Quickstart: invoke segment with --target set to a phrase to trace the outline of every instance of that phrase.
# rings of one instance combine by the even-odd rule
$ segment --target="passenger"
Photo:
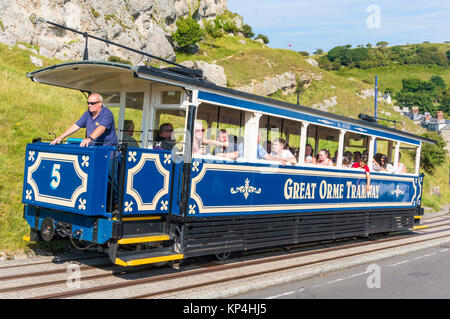
[[[291,147],[290,150],[297,162],[298,162],[299,156],[299,148],[295,148]]]
[[[377,153],[373,158],[372,163],[372,170],[377,172],[382,170],[382,166],[381,159],[382,154],[381,153]]]
[[[168,123],[163,123],[165,124],[161,124],[157,133],[157,137],[155,138],[154,143],[153,149],[166,150],[172,150],[174,146],[176,141],[173,138],[172,134],[174,130],[172,124]]]
[[[139,145],[137,141],[133,137],[134,131],[135,125],[134,127],[134,122],[131,120],[124,120],[123,137],[122,143],[127,143],[128,147],[139,147]]]
[[[361,157],[361,153],[359,151],[355,151],[353,154],[353,163],[359,163]]]
[[[224,145],[228,144],[228,146],[216,146],[213,152],[213,155],[218,156],[224,157],[232,159],[236,159],[237,158],[239,154],[236,144],[232,142],[229,142],[229,136],[226,130],[222,128],[219,132],[217,139],[220,142]]]
[[[342,163],[344,168],[351,168],[352,166],[352,155],[353,155],[350,151],[346,151],[344,154],[343,158],[343,162]]]
[[[211,145],[209,144],[220,146],[228,147],[228,141],[226,142],[221,142],[208,139],[205,138],[204,135],[205,130],[201,121],[197,121],[195,122],[194,131],[193,145],[192,149],[193,155],[204,155],[207,153],[206,149],[206,145]]]
[[[106,145],[111,145],[118,144],[118,139],[115,130],[115,126],[114,117],[111,111],[107,108],[103,106],[103,99],[101,95],[97,93],[93,93],[88,98],[87,102],[88,106],[88,110],[82,115],[78,121],[73,124],[62,134],[53,140],[50,144],[53,145],[61,143],[63,139],[79,130],[81,128],[86,128],[86,137],[81,141],[80,146],[84,147],[89,145],[95,141],[95,144]]]
[[[316,164],[316,159],[313,154],[314,154],[314,151],[311,145],[310,144],[306,144],[305,149],[305,164]]]
[[[333,166],[333,163],[331,159],[330,158],[330,152],[326,149],[321,149],[318,154],[319,156],[319,158],[317,162],[318,165],[327,166]]]
[[[273,152],[270,155],[272,160],[279,161],[284,165],[288,164],[290,165],[294,165],[296,164],[296,160],[293,154],[287,149],[285,149],[286,145],[286,141],[284,139],[278,138],[276,139],[275,139],[272,145]]]
[[[366,190],[369,191],[370,191],[370,170],[367,164],[368,162],[368,156],[366,155],[362,155],[359,162],[357,163],[353,163],[352,168],[360,168],[364,170],[366,175]]]
[[[404,163],[400,162],[401,157],[401,153],[399,153],[399,159],[398,166],[396,167],[393,165],[389,164],[388,170],[393,173],[400,173],[402,174],[407,173],[407,169]]]
[[[352,161],[351,157],[347,156],[344,156],[343,159],[342,164],[343,168],[351,168],[352,166]]]
[[[345,151],[343,155],[344,159],[346,157],[350,159],[351,162],[353,158],[353,153],[350,151]]]

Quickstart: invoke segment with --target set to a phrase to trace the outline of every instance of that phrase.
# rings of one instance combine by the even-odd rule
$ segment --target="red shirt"
[[[368,174],[370,171],[368,165],[366,165],[363,167],[361,167],[359,162],[354,163],[352,164],[352,168],[359,168],[364,169]]]

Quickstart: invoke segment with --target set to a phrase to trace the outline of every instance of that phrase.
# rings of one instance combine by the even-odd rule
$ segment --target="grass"
[[[49,86],[36,84],[26,77],[26,72],[32,71],[37,68],[31,63],[29,51],[16,48],[11,49],[0,43],[0,135],[3,141],[0,146],[0,250],[13,250],[26,247],[22,240],[22,236],[29,232],[29,228],[22,218],[23,206],[21,202],[25,152],[26,144],[36,137],[49,138],[48,132],[54,132],[59,134],[78,118],[85,109],[83,95],[76,91]],[[42,58],[45,67],[58,61]]]
[[[411,78],[419,78],[422,80],[429,80],[432,76],[437,75],[441,76],[448,85],[450,85],[450,75],[449,68],[441,67],[435,65],[431,66],[419,65],[390,65],[388,66],[375,68],[364,70],[355,68],[351,69],[345,67],[334,73],[337,75],[347,78],[352,77],[361,81],[365,81],[373,85],[375,84],[375,75],[378,75],[378,86],[381,93],[386,89],[389,88],[396,92],[401,90],[402,86],[402,79]]]

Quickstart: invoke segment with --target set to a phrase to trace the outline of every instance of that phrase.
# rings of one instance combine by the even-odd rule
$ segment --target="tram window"
[[[120,92],[102,92],[101,94],[103,98],[104,104],[110,106],[119,106],[120,102]]]
[[[404,173],[413,174],[415,173],[415,160],[417,151],[416,147],[413,146],[405,143],[400,143],[400,149],[398,169],[397,173]]]
[[[343,166],[348,168],[351,167],[351,163],[358,162],[361,155],[368,152],[369,138],[368,136],[349,132],[347,132],[344,139],[343,160]]]
[[[183,153],[184,149],[185,123],[186,121],[186,112],[183,110],[177,110],[157,109],[155,113],[155,118],[154,129],[149,136],[149,143],[155,148],[158,141],[160,135],[159,129],[161,125],[167,123],[172,125],[173,131],[171,136],[171,140],[175,141],[174,144],[177,150],[180,154]]]
[[[377,138],[374,147],[374,153],[373,162],[369,169],[375,171],[388,172],[392,172],[394,161],[394,150],[395,150],[393,141],[385,140],[386,139]]]
[[[181,100],[181,92],[179,91],[162,91],[161,94],[161,104],[175,104],[179,105]]]
[[[263,115],[260,119],[259,131],[260,143],[266,150],[268,154],[272,153],[272,143],[275,139],[280,138],[286,140],[286,147],[294,156],[297,162],[298,158],[300,142],[301,122],[280,118],[275,117],[271,116]]]
[[[193,153],[196,155],[214,155],[231,159],[236,159],[239,155],[239,149],[243,150],[245,130],[244,121],[244,112],[239,110],[204,103],[199,106],[197,113],[197,130],[203,128],[203,132],[194,132],[194,139],[197,135],[197,141],[194,140]],[[220,143],[226,131],[227,135],[229,146],[225,148]],[[201,135],[204,142],[200,146],[199,139]]]
[[[119,133],[119,143],[127,143],[129,147],[137,147],[142,146],[142,130],[141,126],[142,122],[143,109],[144,93],[142,92],[127,92],[125,96],[125,110],[123,128]]]
[[[120,99],[121,93],[119,92],[107,92],[99,91],[98,93],[102,95],[103,101],[104,106],[108,108],[112,113],[114,117],[115,124],[116,130],[117,135],[120,137],[119,131]]]
[[[339,146],[339,131],[328,127],[324,127],[315,125],[310,125],[308,128],[308,136],[307,143],[311,145],[314,149],[314,153],[316,156],[316,160],[318,160],[318,153],[323,149],[328,150],[330,158],[335,165]]]

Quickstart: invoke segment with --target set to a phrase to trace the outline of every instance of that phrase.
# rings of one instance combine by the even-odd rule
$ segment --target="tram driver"
[[[94,143],[102,145],[111,145],[118,144],[118,139],[115,130],[114,116],[110,110],[103,105],[103,99],[101,95],[97,93],[92,93],[88,98],[87,102],[88,106],[88,110],[80,117],[80,119],[73,124],[63,133],[52,141],[50,144],[53,145],[61,143],[63,139],[79,130],[81,127],[86,128],[86,137],[81,141],[80,146],[84,147]]]

